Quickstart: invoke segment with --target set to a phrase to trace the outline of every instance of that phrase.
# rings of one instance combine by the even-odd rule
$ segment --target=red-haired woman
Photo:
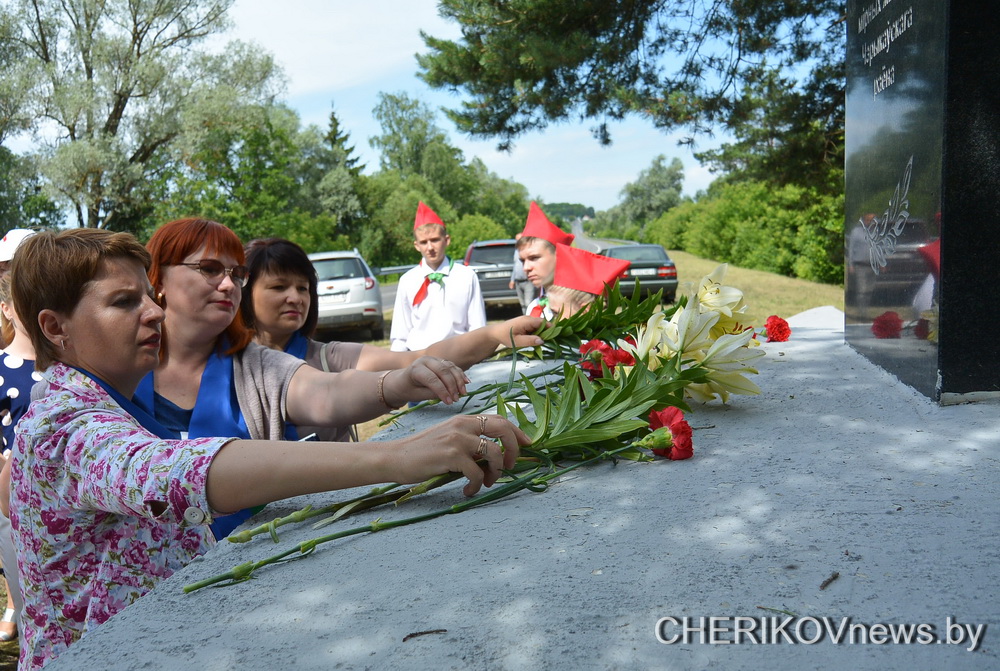
[[[248,275],[243,244],[232,230],[214,221],[192,218],[172,221],[156,230],[146,246],[153,259],[148,274],[157,302],[165,311],[159,366],[140,383],[136,398],[165,426],[181,437],[226,436],[267,440],[298,439],[295,426],[346,426],[374,418],[408,402],[438,398],[450,404],[465,393],[466,376],[456,364],[436,357],[422,357],[406,368],[380,373],[353,371],[326,373],[304,365],[302,360],[255,343],[239,312]],[[249,509],[216,520],[212,528],[221,539],[257,511]]]

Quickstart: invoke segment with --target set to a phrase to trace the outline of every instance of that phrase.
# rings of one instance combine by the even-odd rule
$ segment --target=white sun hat
[[[11,229],[0,240],[0,262],[6,262],[10,261],[19,245],[27,238],[35,234],[35,231],[24,229]]]

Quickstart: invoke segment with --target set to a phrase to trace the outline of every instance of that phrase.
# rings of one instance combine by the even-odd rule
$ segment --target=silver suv
[[[316,270],[318,278],[318,333],[363,328],[370,329],[372,339],[381,340],[385,338],[384,321],[380,288],[374,273],[358,252],[354,250],[312,253],[308,255]]]

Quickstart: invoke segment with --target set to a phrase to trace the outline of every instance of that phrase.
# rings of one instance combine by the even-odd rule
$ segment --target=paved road
[[[397,282],[385,283],[380,281],[380,289],[382,298],[383,314],[387,316],[391,313],[394,305],[398,284]]]

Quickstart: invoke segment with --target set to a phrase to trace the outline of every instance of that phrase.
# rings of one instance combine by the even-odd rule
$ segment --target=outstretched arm
[[[460,368],[452,362],[424,355],[408,366],[383,373],[351,370],[335,373],[326,373],[305,365],[299,366],[289,382],[286,405],[287,419],[295,425],[308,425],[342,427],[372,419],[409,402],[438,399],[448,404],[456,402],[466,391],[467,378]]]
[[[499,346],[534,347],[544,344],[542,339],[533,334],[545,322],[539,317],[521,316],[498,324],[490,324],[470,332],[452,337],[434,344],[424,350],[411,352],[394,352],[373,346],[364,346],[357,364],[357,370],[375,371],[390,370],[407,366],[420,357],[425,355],[447,359],[466,369],[492,355]]]
[[[4,461],[3,467],[0,471],[0,511],[5,517],[9,517],[9,504],[11,484],[11,460],[8,456]]]
[[[217,453],[208,471],[207,494],[210,507],[219,512],[234,511],[298,495],[389,482],[405,484],[419,482],[446,472],[463,473],[469,480],[463,492],[469,496],[474,494],[484,485],[493,486],[503,470],[512,468],[519,454],[520,446],[529,444],[530,440],[521,430],[507,420],[493,414],[480,417],[462,415],[454,417],[436,426],[404,439],[372,443],[279,442],[243,440],[231,441]],[[499,443],[480,437],[499,438]]]

